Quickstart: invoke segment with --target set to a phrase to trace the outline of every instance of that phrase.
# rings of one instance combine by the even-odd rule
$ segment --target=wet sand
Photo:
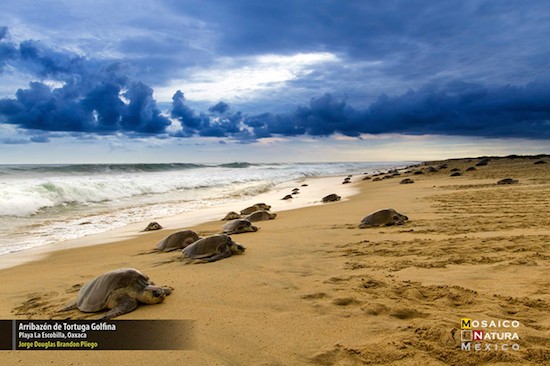
[[[177,228],[140,234],[127,240],[55,252],[42,259],[0,271],[0,289],[4,297],[0,309],[2,319],[94,319],[101,315],[78,312],[58,313],[58,308],[75,297],[79,286],[103,272],[122,267],[134,267],[145,273],[158,284],[174,287],[174,291],[162,304],[142,306],[118,319],[190,319],[196,326],[194,350],[183,351],[3,351],[0,355],[3,364],[64,365],[88,365],[108,363],[143,365],[159,364],[224,365],[355,365],[370,364],[415,365],[543,364],[550,359],[550,158],[492,158],[488,164],[467,172],[467,168],[476,165],[481,159],[461,159],[445,161],[449,167],[430,174],[427,168],[443,162],[427,163],[408,173],[379,181],[363,180],[364,176],[352,176],[352,185],[361,192],[345,201],[278,212],[276,220],[258,222],[259,232],[234,235],[233,239],[248,248],[244,254],[207,264],[183,264],[178,253],[144,254]],[[460,318],[519,321],[521,325],[517,330],[519,350],[466,351],[461,349]],[[409,217],[405,225],[357,229],[361,219],[372,212],[389,206]],[[193,227],[202,237],[220,232],[223,222],[213,221]],[[496,181],[508,177],[519,180],[517,184],[497,185]],[[453,168],[461,169],[462,176],[450,177]],[[336,183],[329,193],[338,193],[342,184]],[[406,177],[413,179],[414,184],[398,184]],[[548,164],[533,164],[542,159]]]

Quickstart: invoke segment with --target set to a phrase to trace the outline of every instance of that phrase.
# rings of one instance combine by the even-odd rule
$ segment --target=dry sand
[[[158,284],[171,286],[176,290],[162,304],[142,306],[118,319],[191,319],[196,325],[194,350],[184,351],[1,351],[1,365],[96,365],[100,364],[135,365],[360,365],[364,364],[409,365],[540,365],[550,361],[550,158],[542,157],[548,164],[534,164],[535,158],[497,158],[471,172],[464,171],[480,159],[447,160],[448,168],[435,173],[428,173],[426,164],[421,175],[407,174],[381,181],[363,181],[359,175],[351,179],[361,193],[346,201],[279,212],[275,220],[259,222],[259,232],[235,235],[233,239],[247,247],[246,253],[209,264],[187,265],[178,260],[179,253],[139,255],[176,230],[164,230],[142,234],[131,240],[55,252],[43,259],[0,271],[0,314],[3,319],[92,319],[99,314],[86,315],[77,311],[59,314],[55,310],[76,296],[78,286],[103,272],[122,267],[135,267],[148,275]],[[465,351],[460,348],[460,318],[493,320],[519,320],[519,351]],[[388,206],[410,217],[404,226],[357,229],[361,218],[374,211]],[[219,232],[223,223],[217,220],[193,228],[202,236]],[[520,180],[516,185],[497,185],[496,181],[508,177]],[[458,177],[450,177],[451,168],[459,168],[464,174]],[[413,178],[415,184],[398,184],[405,177]]]

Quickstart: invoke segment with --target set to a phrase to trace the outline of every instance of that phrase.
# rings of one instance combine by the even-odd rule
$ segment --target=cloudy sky
[[[0,3],[0,163],[302,161],[367,160],[419,160],[463,156],[550,153],[550,3],[546,0],[446,0],[345,0],[289,0],[265,1],[243,0],[152,0],[148,1],[68,0],[47,1],[5,0]]]

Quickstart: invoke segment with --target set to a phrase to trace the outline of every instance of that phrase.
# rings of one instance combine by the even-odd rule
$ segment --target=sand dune
[[[417,365],[542,364],[550,359],[550,164],[532,164],[537,160],[527,157],[491,158],[488,164],[467,172],[480,159],[459,159],[446,161],[448,168],[430,174],[426,168],[442,164],[435,161],[414,169],[424,169],[424,174],[402,173],[400,178],[363,181],[359,175],[351,180],[361,193],[346,201],[279,212],[275,220],[259,222],[260,231],[232,237],[247,248],[245,254],[206,264],[185,264],[178,253],[139,254],[154,248],[158,241],[176,230],[142,233],[136,239],[56,252],[41,260],[0,271],[0,286],[4,296],[0,309],[3,319],[94,319],[101,315],[77,312],[58,313],[57,309],[73,298],[82,284],[103,272],[122,267],[135,267],[147,274],[158,284],[174,287],[174,293],[160,305],[144,305],[119,319],[191,319],[196,323],[196,342],[193,350],[160,352],[130,351],[3,352],[0,357],[9,364],[64,364],[83,365],[105,363],[144,365],[158,364],[229,365],[360,365],[364,364]],[[461,349],[460,318],[519,320],[519,351],[465,351]],[[374,211],[388,206],[410,217],[406,225],[357,229],[362,218]],[[208,222],[192,228],[202,236],[218,233],[223,222]],[[508,177],[518,179],[518,184],[496,185],[496,181]],[[462,176],[449,177],[453,168],[461,169]],[[405,177],[413,178],[414,184],[398,184]]]

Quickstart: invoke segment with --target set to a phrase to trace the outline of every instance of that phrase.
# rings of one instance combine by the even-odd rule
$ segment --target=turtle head
[[[250,232],[254,232],[258,231],[258,227],[253,225],[249,225],[251,226],[248,226],[244,228],[246,232],[247,231]]]
[[[244,219],[240,219],[235,221],[235,226],[232,232],[233,233],[252,232],[256,232],[259,228],[255,226],[248,220]]]
[[[232,242],[230,246],[230,248],[233,254],[240,254],[244,253],[244,252],[246,248],[238,243]]]
[[[142,292],[138,294],[138,300],[143,303],[150,304],[156,304],[162,302],[166,296],[167,296],[171,293],[170,289],[152,285],[149,285],[144,288]]]
[[[403,225],[408,219],[408,217],[397,213],[392,217],[394,224],[399,225]]]

